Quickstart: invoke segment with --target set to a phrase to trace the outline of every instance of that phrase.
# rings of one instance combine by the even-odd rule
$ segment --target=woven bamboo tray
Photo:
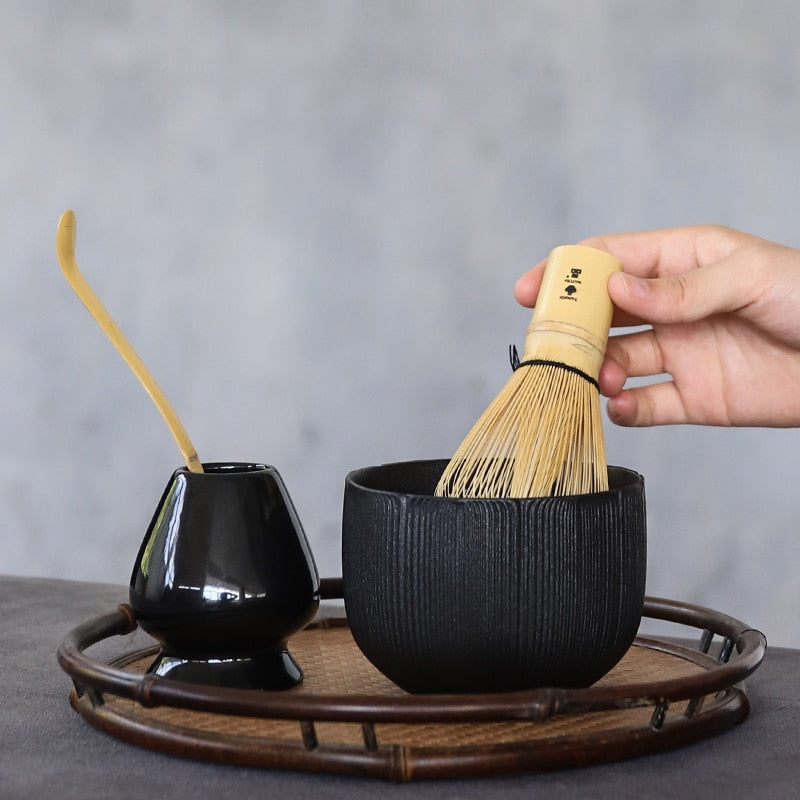
[[[697,646],[678,643],[669,638],[639,636],[615,669],[588,689],[539,689],[492,695],[407,695],[367,662],[354,642],[344,617],[322,615],[290,640],[288,647],[305,672],[304,684],[286,692],[259,692],[192,685],[144,674],[158,648],[138,648],[103,662],[83,652],[96,643],[137,629],[128,605],[78,626],[65,637],[58,650],[59,663],[72,678],[71,706],[90,724],[132,744],[185,757],[259,767],[371,775],[401,781],[542,771],[612,761],[681,746],[719,733],[748,718],[749,704],[741,682],[759,666],[766,650],[765,636],[735,619],[706,608],[647,597],[643,617],[662,620],[699,631]],[[323,598],[341,598],[341,580],[322,581]]]

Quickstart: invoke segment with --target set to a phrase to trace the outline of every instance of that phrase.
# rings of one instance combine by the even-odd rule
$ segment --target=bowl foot
[[[304,677],[302,671],[287,649],[275,649],[244,657],[190,658],[161,651],[147,670],[148,674],[179,681],[230,688],[253,689],[273,691],[288,689],[299,685]]]

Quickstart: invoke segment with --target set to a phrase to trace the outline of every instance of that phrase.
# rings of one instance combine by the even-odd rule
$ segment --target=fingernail
[[[638,298],[645,298],[650,292],[649,283],[645,280],[626,273],[618,273],[623,282],[625,290],[630,296]]]

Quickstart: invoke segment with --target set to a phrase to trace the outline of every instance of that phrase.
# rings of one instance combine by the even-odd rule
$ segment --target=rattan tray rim
[[[82,651],[110,636],[132,632],[137,626],[130,607],[122,605],[69,631],[57,650],[60,665],[74,680],[69,702],[89,725],[136,746],[178,756],[233,765],[367,776],[399,781],[480,777],[576,767],[621,760],[680,747],[723,732],[747,719],[750,707],[742,681],[760,665],[766,650],[765,636],[735,619],[703,607],[648,596],[644,616],[702,629],[698,648],[654,637],[638,636],[634,646],[688,661],[701,670],[690,676],[650,682],[574,690],[548,688],[494,695],[309,695],[201,687],[124,671],[124,667],[156,652],[157,646],[140,648],[99,663]],[[537,738],[516,740],[492,733],[468,744],[453,744],[449,732],[462,725],[485,732],[497,721],[502,726],[556,725]],[[224,722],[230,715],[284,720],[283,726],[297,724],[292,735],[239,735]],[[318,738],[317,733],[337,720],[361,727],[361,744],[336,738]],[[322,595],[329,599],[341,598],[341,578],[322,581]],[[415,732],[411,743],[386,732],[394,721]],[[347,627],[346,619],[318,619],[311,625],[323,628]],[[428,722],[435,730],[424,745],[417,738]],[[198,720],[208,717],[210,711],[213,731],[203,730]],[[710,652],[716,636],[723,637],[716,658]],[[166,706],[167,718],[160,717],[159,705]],[[586,719],[599,721],[587,729]]]
[[[542,721],[556,715],[656,705],[702,697],[739,684],[759,667],[766,650],[766,639],[761,632],[732,617],[701,606],[647,596],[642,617],[679,623],[704,631],[697,651],[649,637],[637,637],[634,646],[666,649],[705,668],[697,675],[623,686],[593,686],[579,690],[549,687],[495,694],[378,696],[372,695],[310,695],[201,686],[144,675],[133,675],[110,663],[100,663],[83,653],[88,647],[111,636],[128,634],[138,627],[131,608],[123,604],[114,611],[85,622],[68,633],[59,646],[57,656],[62,669],[71,676],[78,692],[110,693],[134,700],[146,708],[163,705],[192,710],[281,719],[377,722],[431,722],[523,720]],[[323,599],[341,599],[341,579],[322,580]],[[722,637],[719,657],[713,659],[707,653],[714,635]],[[339,624],[324,620],[315,624]]]

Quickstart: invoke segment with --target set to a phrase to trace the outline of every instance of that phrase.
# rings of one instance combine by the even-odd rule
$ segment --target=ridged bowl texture
[[[619,661],[634,640],[641,618],[646,578],[646,521],[643,477],[630,470],[609,466],[609,492],[562,497],[511,499],[457,499],[432,496],[446,460],[405,462],[365,468],[346,476],[342,537],[344,595],[350,627],[361,651],[384,674],[407,691],[418,693],[476,693],[506,691],[545,686],[585,687],[599,679]]]

